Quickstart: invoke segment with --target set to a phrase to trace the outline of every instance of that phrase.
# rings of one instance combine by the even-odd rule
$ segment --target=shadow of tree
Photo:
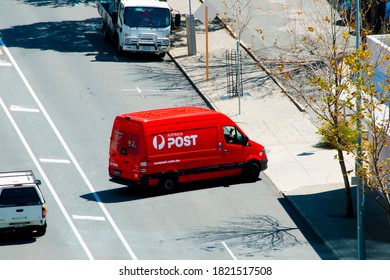
[[[100,29],[100,19],[95,18],[82,21],[72,21],[50,22],[42,22],[25,25],[14,26],[7,29],[0,30],[1,36],[7,39],[7,45],[10,46],[28,49],[53,50],[60,52],[90,52],[96,50],[95,46],[98,44],[101,45],[99,38],[97,29]]]
[[[177,241],[191,239],[198,243],[204,243],[206,247],[202,248],[205,250],[211,250],[207,245],[211,242],[229,241],[229,246],[236,247],[243,247],[254,252],[276,250],[280,250],[287,247],[293,247],[302,243],[293,235],[292,231],[298,229],[281,225],[277,219],[268,215],[262,215],[260,216],[249,216],[239,221],[226,222],[227,226],[214,227],[209,230],[197,232],[191,236],[177,239]]]
[[[41,6],[64,7],[65,6],[73,6],[81,4],[93,4],[98,0],[19,0],[19,1],[29,5],[40,7]]]

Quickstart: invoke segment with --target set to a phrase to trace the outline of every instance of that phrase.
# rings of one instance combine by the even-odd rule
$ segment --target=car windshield
[[[130,27],[142,27],[163,28],[170,26],[170,10],[163,8],[139,7],[130,7],[125,9],[124,18],[124,23]]]
[[[34,187],[29,187],[25,188],[14,188],[6,189],[2,190],[2,191],[0,195],[0,207],[11,206],[18,206],[37,205],[41,204],[41,202],[36,190]]]

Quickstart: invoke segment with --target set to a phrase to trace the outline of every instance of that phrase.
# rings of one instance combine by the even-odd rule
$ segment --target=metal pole
[[[209,59],[208,48],[208,6],[205,6],[205,30],[206,44],[205,49],[206,47],[206,81],[210,80],[209,79],[209,62],[208,57]]]
[[[187,15],[186,19],[186,23],[187,43],[188,56],[196,55],[197,51],[196,46],[196,41],[195,24],[195,20],[193,14],[192,16],[191,7],[191,0],[189,0],[189,15]]]
[[[357,246],[357,256],[359,260],[365,260],[366,258],[365,230],[364,191],[364,185],[361,178],[357,175],[357,237],[358,241]],[[359,135],[357,142],[357,155],[355,165],[355,173],[361,165],[362,144],[361,131],[361,122],[360,118],[361,108],[361,101],[360,90],[356,99],[357,114],[358,116],[356,122]],[[356,0],[356,51],[359,51],[360,47],[360,35],[361,29],[360,24],[360,0]],[[358,77],[361,75],[358,73]]]
[[[239,38],[236,42],[237,52],[237,77],[236,77],[238,96],[238,110],[239,110],[238,114],[241,114],[241,78],[240,80],[241,75],[241,71],[240,71],[241,66],[240,59],[241,61],[240,52],[240,43]]]

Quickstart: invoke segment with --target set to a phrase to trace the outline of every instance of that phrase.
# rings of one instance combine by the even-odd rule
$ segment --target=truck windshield
[[[124,23],[130,27],[141,27],[162,28],[167,28],[170,24],[170,10],[163,8],[139,7],[129,7],[125,9],[124,16]]]

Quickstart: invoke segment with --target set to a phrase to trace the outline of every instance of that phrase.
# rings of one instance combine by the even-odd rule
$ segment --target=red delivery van
[[[166,191],[171,191],[179,183],[231,176],[242,176],[245,181],[253,181],[258,179],[260,172],[267,168],[268,159],[263,146],[249,139],[241,129],[227,116],[217,111],[199,107],[185,106],[121,114],[116,117],[114,122],[110,140],[109,163],[109,174],[114,182],[134,182],[142,185],[159,186]]]

